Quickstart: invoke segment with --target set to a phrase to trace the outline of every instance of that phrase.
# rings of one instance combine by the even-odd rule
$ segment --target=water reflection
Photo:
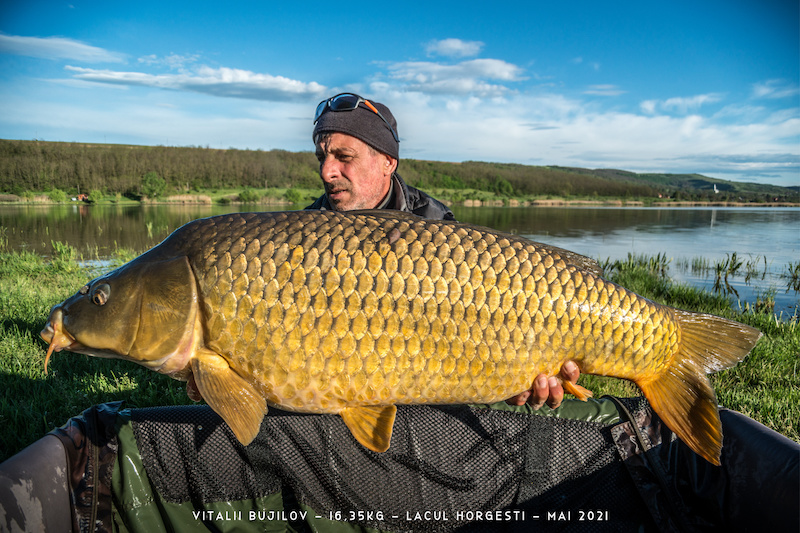
[[[229,206],[207,205],[108,205],[98,206],[76,205],[61,205],[52,207],[32,206],[0,206],[0,226],[10,249],[25,249],[44,255],[52,254],[52,241],[68,243],[85,255],[104,257],[119,248],[125,248],[142,251],[152,247],[180,226],[194,219],[244,210],[271,210],[262,206]]]

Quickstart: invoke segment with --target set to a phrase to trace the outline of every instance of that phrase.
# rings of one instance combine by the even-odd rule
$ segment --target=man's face
[[[316,155],[320,163],[320,174],[330,203],[335,210],[342,211],[361,209],[372,209],[378,206],[389,191],[391,175],[396,168],[398,162],[389,156],[374,150],[361,140],[346,134],[336,132],[323,138],[316,146]]]

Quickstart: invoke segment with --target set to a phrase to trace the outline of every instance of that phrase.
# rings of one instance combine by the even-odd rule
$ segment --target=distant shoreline
[[[740,202],[680,201],[651,201],[614,199],[582,200],[553,199],[523,200],[513,199],[475,200],[470,199],[456,202],[445,199],[441,201],[449,206],[471,207],[614,207],[668,208],[673,207],[721,207],[762,208],[785,207],[800,208],[800,203],[784,202]],[[207,195],[181,195],[155,200],[148,199],[144,201],[131,200],[113,201],[103,201],[95,203],[74,200],[65,202],[55,202],[43,195],[27,200],[18,197],[10,199],[11,195],[0,195],[0,205],[17,206],[24,205],[46,207],[61,205],[79,205],[83,206],[104,205],[240,205],[291,206],[310,204],[310,201],[294,204],[282,199],[265,197],[254,203],[250,202],[230,201],[223,204],[214,201]]]
[[[530,202],[529,205],[534,206],[564,206],[568,207],[583,206],[640,207],[654,207],[658,208],[669,207],[800,207],[800,203],[779,202],[763,203],[729,202],[678,201],[672,202],[653,202],[646,205],[643,201],[638,201],[610,200],[608,201],[583,201],[579,200],[573,201],[544,200]]]
[[[800,203],[780,202],[761,203],[731,202],[678,201],[670,202],[663,201],[646,203],[639,200],[633,201],[616,199],[598,200],[541,200],[521,201],[512,199],[506,204],[501,200],[492,201],[466,200],[457,204],[450,202],[443,202],[449,205],[459,205],[465,207],[499,207],[503,206],[512,207],[580,207],[584,206],[615,207],[653,207],[657,208],[672,207],[800,207]]]

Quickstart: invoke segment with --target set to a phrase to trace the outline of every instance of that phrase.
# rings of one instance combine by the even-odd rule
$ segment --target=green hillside
[[[215,190],[246,191],[251,189],[260,191],[297,189],[307,191],[307,195],[319,194],[321,189],[316,158],[312,152],[269,151],[183,147],[145,146],[0,140],[0,194],[6,194],[5,201],[29,198],[36,194],[59,192],[64,197],[83,193],[139,199],[144,196],[184,194],[193,194]],[[471,199],[607,199],[612,198],[647,202],[667,198],[682,200],[741,202],[800,202],[800,189],[720,180],[696,174],[642,174],[612,169],[590,169],[468,161],[455,163],[401,159],[399,171],[409,184],[432,191],[444,199],[456,202]]]
[[[587,169],[568,167],[552,167],[608,179],[646,185],[672,192],[683,191],[709,192],[713,193],[715,186],[718,193],[758,195],[763,194],[779,196],[795,195],[800,191],[800,187],[782,187],[773,185],[730,181],[704,176],[700,174],[676,174],[636,173],[615,169]]]

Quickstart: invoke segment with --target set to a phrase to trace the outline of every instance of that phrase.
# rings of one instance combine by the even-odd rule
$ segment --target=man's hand
[[[543,405],[547,404],[550,408],[557,408],[562,402],[564,395],[564,389],[560,380],[553,376],[549,377],[545,374],[540,374],[534,381],[532,389],[519,394],[505,401],[510,405],[521,406],[528,402],[534,409],[538,409]],[[562,367],[560,374],[562,380],[576,384],[580,374],[577,364],[572,361],[567,361]]]

